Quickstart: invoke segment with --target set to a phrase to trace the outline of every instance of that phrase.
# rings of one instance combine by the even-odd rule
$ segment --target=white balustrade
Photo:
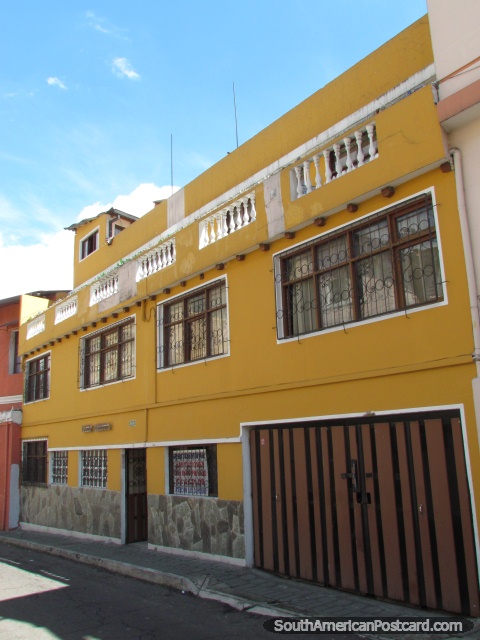
[[[137,282],[159,271],[172,264],[176,261],[176,254],[175,239],[172,239],[152,249],[138,260],[138,268],[136,278]]]
[[[296,199],[321,187],[322,180],[321,160],[323,156],[324,185],[328,184],[334,180],[362,166],[378,157],[378,147],[375,132],[375,124],[371,123],[342,140],[337,142],[308,159],[303,161],[292,169],[293,180],[292,199]],[[315,169],[315,183],[311,182],[310,165],[313,161]]]
[[[27,325],[27,329],[26,338],[29,339],[37,335],[45,330],[45,316],[43,313],[42,315],[30,321]]]
[[[78,306],[78,298],[76,297],[63,302],[58,304],[55,309],[55,325],[70,317],[76,315]]]
[[[91,286],[90,293],[90,306],[95,304],[112,296],[118,292],[118,271],[113,271],[110,273],[102,277]]]
[[[199,248],[201,249],[246,226],[256,219],[255,200],[253,192],[217,212],[200,221],[199,226]]]

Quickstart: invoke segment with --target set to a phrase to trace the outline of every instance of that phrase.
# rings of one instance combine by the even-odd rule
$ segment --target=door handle
[[[358,493],[360,490],[358,486],[357,471],[357,460],[353,459],[351,461],[351,473],[346,472],[341,474],[342,479],[352,479],[352,491]]]

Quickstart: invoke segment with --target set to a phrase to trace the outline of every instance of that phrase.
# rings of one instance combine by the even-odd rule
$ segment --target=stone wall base
[[[93,535],[119,539],[121,535],[121,497],[120,492],[86,488],[77,488],[60,485],[42,486],[23,485],[21,489],[21,509],[20,520],[26,523]]]
[[[232,501],[208,498],[149,494],[148,499],[148,540],[149,544],[211,554],[218,556],[245,559],[245,551],[243,503],[239,501]]]

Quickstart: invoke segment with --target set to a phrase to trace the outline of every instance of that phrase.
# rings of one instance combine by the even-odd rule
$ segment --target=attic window
[[[91,254],[98,249],[99,245],[99,231],[97,230],[91,234],[84,239],[81,243],[81,260],[82,260]]]
[[[117,220],[110,220],[108,224],[108,237],[111,238],[116,236],[122,231],[126,228],[125,223],[120,222]]]

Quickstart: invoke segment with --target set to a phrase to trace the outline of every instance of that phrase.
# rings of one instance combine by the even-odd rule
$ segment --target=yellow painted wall
[[[434,63],[427,15],[419,20],[304,101],[195,179],[184,188],[185,200],[185,215],[187,216],[280,158],[384,93],[395,87],[412,75]],[[97,252],[79,262],[79,244],[95,227],[100,226],[100,247],[105,249],[106,217],[102,215],[82,226],[76,231],[74,265],[74,287],[78,286],[96,274],[115,264],[131,251],[164,231],[167,225],[167,200],[152,208],[150,213],[142,217],[120,234],[106,250]]]
[[[20,323],[22,324],[27,322],[36,315],[48,308],[50,301],[45,298],[25,294],[21,296],[20,319]]]
[[[295,238],[270,238],[262,184],[255,186],[257,219],[247,227],[200,251],[197,221],[176,232],[177,262],[138,283],[136,297],[100,311],[96,305],[89,307],[89,286],[77,290],[79,311],[75,316],[55,326],[53,308],[48,310],[46,331],[28,341],[22,328],[21,348],[30,359],[50,350],[52,359],[50,400],[24,405],[23,437],[48,437],[50,447],[111,447],[161,443],[147,448],[148,492],[162,494],[165,490],[165,442],[237,439],[217,446],[220,498],[238,500],[243,498],[241,424],[251,423],[455,405],[464,407],[475,489],[480,489],[480,468],[471,383],[476,371],[471,359],[473,344],[468,295],[453,173],[444,173],[438,168],[446,156],[436,114],[431,88],[427,86],[375,115],[379,153],[376,160],[293,202],[290,198],[290,166],[282,170],[280,178],[286,229],[294,230]],[[396,314],[294,340],[277,342],[273,265],[275,254],[408,198],[431,187],[434,191],[445,279],[446,304],[425,307],[415,312]],[[427,22],[426,17],[318,92],[185,187],[185,215],[189,215],[433,62]],[[157,372],[156,306],[219,278],[227,278],[230,343],[228,356]],[[79,390],[79,348],[83,338],[133,315],[136,323],[136,378],[86,391]],[[109,247],[100,241],[100,250],[76,267],[77,284],[115,264],[166,229],[168,204],[164,202],[117,236]],[[120,449],[109,450],[108,488],[120,491]],[[111,423],[110,431],[84,433],[81,426],[99,423]],[[100,222],[96,220],[78,229],[75,260],[80,240]],[[380,194],[382,186],[394,183],[395,195],[388,200]],[[69,484],[74,487],[79,473],[74,462],[69,472]],[[320,229],[312,223],[318,214],[326,215],[326,225]],[[356,214],[348,213],[345,205],[353,200],[360,204]],[[260,251],[259,242],[270,242],[270,251]],[[245,261],[236,261],[237,254],[245,254]]]
[[[79,470],[79,451],[68,451],[68,473],[67,482],[69,487],[74,487],[78,486]]]
[[[243,486],[242,449],[240,444],[219,444],[217,448],[218,493],[220,499],[236,500],[240,501],[243,500]]]
[[[165,494],[165,447],[151,447],[146,450],[147,464],[147,492],[150,494]]]
[[[114,491],[121,491],[121,474],[122,452],[120,449],[109,449],[107,456],[107,467],[108,471],[107,482],[107,489]]]

